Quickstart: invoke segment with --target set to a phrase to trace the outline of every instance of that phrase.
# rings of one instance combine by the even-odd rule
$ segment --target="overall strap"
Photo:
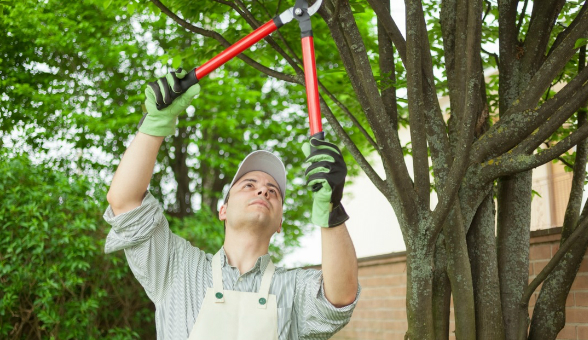
[[[222,274],[221,264],[220,251],[213,256],[212,261],[213,286],[214,293],[216,298],[214,299],[215,303],[224,303],[224,294]]]
[[[260,288],[258,293],[259,297],[258,302],[258,307],[263,309],[267,308],[267,303],[269,294],[269,290],[273,275],[275,271],[275,267],[273,263],[270,259],[266,268],[263,275]]]

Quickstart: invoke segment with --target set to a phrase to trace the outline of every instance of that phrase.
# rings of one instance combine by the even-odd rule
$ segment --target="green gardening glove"
[[[338,226],[345,222],[349,217],[341,204],[347,169],[340,150],[336,145],[324,141],[324,133],[321,132],[314,135],[310,138],[310,142],[304,143],[302,149],[306,157],[305,163],[310,163],[305,172],[307,180],[307,186],[313,191],[313,207],[311,217],[312,222],[316,225],[322,227],[333,227]]]
[[[154,82],[149,83],[145,91],[146,99],[145,104],[147,111],[139,123],[139,131],[146,134],[154,136],[166,136],[174,134],[177,122],[177,117],[185,111],[200,90],[199,86],[193,70],[188,72],[179,69],[175,72],[172,72]]]

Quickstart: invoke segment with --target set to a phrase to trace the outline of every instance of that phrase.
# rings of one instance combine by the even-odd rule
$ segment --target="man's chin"
[[[265,230],[269,227],[272,222],[272,219],[269,213],[270,212],[259,211],[255,212],[251,212],[242,214],[240,220],[234,225],[240,225],[247,228],[252,229],[261,230]]]

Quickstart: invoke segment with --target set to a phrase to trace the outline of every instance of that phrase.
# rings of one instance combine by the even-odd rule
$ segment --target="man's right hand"
[[[200,86],[196,83],[190,86],[187,90],[182,89],[182,85],[186,84],[186,78],[194,76],[178,68],[178,72],[172,72],[161,78],[156,82],[149,83],[145,91],[146,99],[145,105],[148,113],[144,115],[139,125],[139,131],[145,134],[156,136],[166,136],[174,134],[178,116],[183,113],[200,90]]]

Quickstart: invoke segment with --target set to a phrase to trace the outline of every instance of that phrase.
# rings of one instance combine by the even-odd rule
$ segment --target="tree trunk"
[[[530,233],[531,203],[532,191],[531,187],[532,181],[532,175],[531,170],[511,176],[500,178],[498,186],[498,210],[497,239],[498,269],[500,281],[501,303],[503,310],[503,316],[505,331],[506,340],[517,339],[520,313],[519,303],[525,288],[528,284],[529,251]]]
[[[449,329],[451,294],[451,287],[449,279],[447,275],[447,257],[443,232],[441,232],[438,238],[435,249],[433,280],[433,310],[435,334],[435,340],[447,340],[449,336]]]
[[[588,234],[584,234],[564,256],[544,282],[534,309],[529,336],[530,340],[549,339],[555,339],[565,324],[565,307],[567,298],[588,246]],[[588,159],[588,140],[585,140],[577,145],[572,186],[565,215],[560,245],[562,245],[579,224],[584,184],[586,177],[586,163]],[[584,45],[580,51],[578,73],[584,68],[586,51],[586,47]],[[578,111],[578,128],[586,123],[587,114],[585,108]],[[588,214],[588,210],[586,205],[582,214],[584,219]]]
[[[408,326],[408,330],[404,340],[435,340],[432,298],[433,292],[432,286],[433,280],[433,256],[430,252],[426,251],[426,247],[418,246],[412,249],[407,249],[407,288],[406,299]],[[421,244],[426,242],[423,240],[415,240],[414,244]]]
[[[471,224],[467,237],[469,255],[471,263],[475,300],[476,340],[504,340],[505,336],[503,322],[503,318],[500,297],[500,286],[498,278],[498,269],[496,249],[495,224],[495,213],[493,195],[491,192],[481,204]]]
[[[173,149],[174,159],[170,159],[170,164],[174,173],[174,177],[177,183],[176,194],[176,210],[174,215],[181,218],[192,214],[190,183],[189,170],[186,161],[188,155],[187,151],[186,136],[186,127],[178,127],[179,136],[174,136],[172,141],[174,149]]]
[[[588,234],[584,234],[561,260],[543,284],[534,310],[528,340],[546,340],[555,339],[565,325],[565,306],[568,295],[584,256],[588,248]]]
[[[476,331],[475,318],[471,318],[475,313],[475,306],[472,279],[472,274],[469,259],[465,230],[458,201],[456,199],[456,203],[447,218],[444,226],[445,244],[447,251],[447,272],[451,285],[453,300],[457,339],[475,339]]]

